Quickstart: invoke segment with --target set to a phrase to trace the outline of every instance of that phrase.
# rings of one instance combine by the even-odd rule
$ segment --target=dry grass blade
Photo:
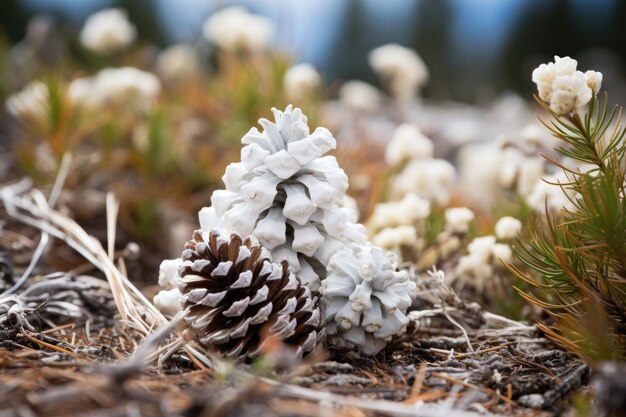
[[[119,205],[112,194],[107,195],[107,218],[108,252],[98,240],[89,234],[73,220],[52,208],[41,192],[31,188],[31,181],[24,180],[0,189],[0,201],[4,206],[8,214],[16,220],[34,227],[42,231],[42,236],[49,235],[65,242],[101,271],[104,273],[110,287],[118,311],[124,324],[138,331],[145,338],[154,330],[169,323],[168,321],[115,264],[114,259],[115,224]],[[179,343],[189,355],[194,357],[200,368],[212,367],[216,361],[209,358],[189,345]]]
[[[115,302],[123,321],[139,331],[145,336],[154,328],[167,323],[166,319],[124,275],[119,270],[98,240],[88,234],[74,221],[51,207],[38,190],[24,190],[23,187],[9,186],[0,190],[1,201],[6,208],[8,214],[17,220],[35,227],[48,234],[64,241],[104,273],[111,288]],[[110,196],[107,200],[109,210],[108,219],[115,220],[115,200]],[[109,237],[114,239],[114,234],[110,233]]]

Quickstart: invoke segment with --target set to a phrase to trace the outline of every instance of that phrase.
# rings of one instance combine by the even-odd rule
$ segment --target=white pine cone
[[[336,141],[326,128],[318,128],[311,133],[307,124],[307,119],[300,109],[289,106],[283,112],[273,108],[275,123],[265,119],[258,120],[264,131],[253,128],[242,138],[241,162],[230,164],[227,168],[223,179],[226,189],[215,191],[211,197],[212,208],[200,211],[200,221],[204,231],[206,224],[228,233],[234,232],[243,235],[254,235],[277,261],[286,260],[302,282],[313,291],[318,291],[320,280],[325,278],[329,255],[341,249],[346,242],[366,242],[366,233],[362,226],[350,222],[350,212],[342,209],[344,199],[349,180],[334,157],[323,155],[336,147]]]
[[[373,355],[380,351],[395,336],[403,334],[409,321],[405,314],[416,295],[416,284],[410,280],[407,271],[397,271],[397,258],[391,253],[385,253],[378,247],[359,245],[353,245],[339,252],[331,258],[328,267],[328,274],[319,291],[322,295],[323,313],[326,319],[329,342],[338,347],[354,346],[360,349],[364,354]]]

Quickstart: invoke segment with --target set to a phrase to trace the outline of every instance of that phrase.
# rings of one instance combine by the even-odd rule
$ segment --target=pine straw
[[[32,285],[46,285],[46,279],[32,275],[50,247],[47,243],[38,243],[19,281],[0,298],[0,307],[5,303],[20,307],[0,314],[0,416],[124,415],[189,416],[203,415],[366,416],[383,415],[406,416],[477,416],[479,412],[503,415],[545,415],[520,405],[555,411],[566,409],[568,395],[588,380],[588,368],[577,359],[553,347],[545,338],[538,336],[535,328],[481,311],[477,306],[463,304],[436,273],[421,279],[420,309],[411,313],[412,323],[408,333],[375,360],[348,352],[329,352],[338,362],[324,362],[318,357],[300,364],[287,361],[278,346],[264,361],[238,367],[212,355],[179,335],[178,318],[167,320],[126,276],[123,258],[115,255],[113,246],[118,205],[112,195],[107,196],[108,249],[71,219],[54,209],[54,198],[47,199],[26,180],[0,189],[0,201],[9,218],[40,232],[41,242],[58,238],[103,273],[119,319],[112,323],[105,310],[93,311],[93,304],[84,304],[74,316],[55,316],[27,296]],[[102,294],[99,286],[63,292],[67,304],[77,303],[82,294]],[[63,286],[73,281],[64,275],[54,275]],[[54,289],[48,288],[47,296],[54,297]]]

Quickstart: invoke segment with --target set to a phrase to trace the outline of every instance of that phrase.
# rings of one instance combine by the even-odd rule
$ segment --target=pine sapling
[[[530,302],[541,307],[553,319],[551,323],[542,323],[538,326],[555,341],[589,361],[626,358],[626,185],[624,127],[620,124],[622,108],[616,106],[609,114],[606,94],[602,102],[597,96],[602,74],[589,70],[585,75],[576,70],[576,62],[567,58],[557,58],[556,62],[539,67],[532,76],[541,94],[536,99],[541,106],[551,114],[552,120],[542,122],[561,143],[556,149],[562,158],[547,160],[565,173],[566,181],[551,183],[555,187],[560,187],[571,204],[558,212],[550,211],[546,201],[546,217],[536,220],[529,227],[531,238],[526,242],[520,241],[515,253],[532,272],[531,274],[512,265],[508,266],[518,277],[532,286],[535,290],[520,293]],[[578,99],[586,94],[586,89],[593,91],[587,110],[579,113],[578,109],[587,103]],[[588,79],[585,86],[579,83],[580,74]],[[541,78],[535,73],[543,71]]]

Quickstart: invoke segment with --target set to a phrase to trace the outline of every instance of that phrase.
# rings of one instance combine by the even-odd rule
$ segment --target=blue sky
[[[244,0],[236,3],[245,5],[253,11],[273,17],[279,24],[278,44],[295,53],[301,61],[321,61],[335,34],[347,2],[335,0]],[[497,51],[501,46],[520,10],[530,0],[451,0],[454,19],[452,36],[454,44],[460,54],[476,53],[465,45],[469,39],[482,45],[481,51]],[[233,2],[225,0],[154,0],[155,7],[162,11],[160,15],[172,41],[192,41],[198,37],[203,22],[212,11]],[[402,32],[397,28],[409,28],[414,11],[421,0],[362,0],[365,7],[368,26],[378,38],[395,37],[397,42],[403,43]],[[38,10],[63,11],[73,23],[79,25],[87,15],[110,4],[110,0],[23,0],[24,4]],[[611,10],[618,0],[570,0],[573,13],[581,18],[581,25],[598,23],[611,17]],[[547,6],[548,1],[533,1],[533,7]]]

